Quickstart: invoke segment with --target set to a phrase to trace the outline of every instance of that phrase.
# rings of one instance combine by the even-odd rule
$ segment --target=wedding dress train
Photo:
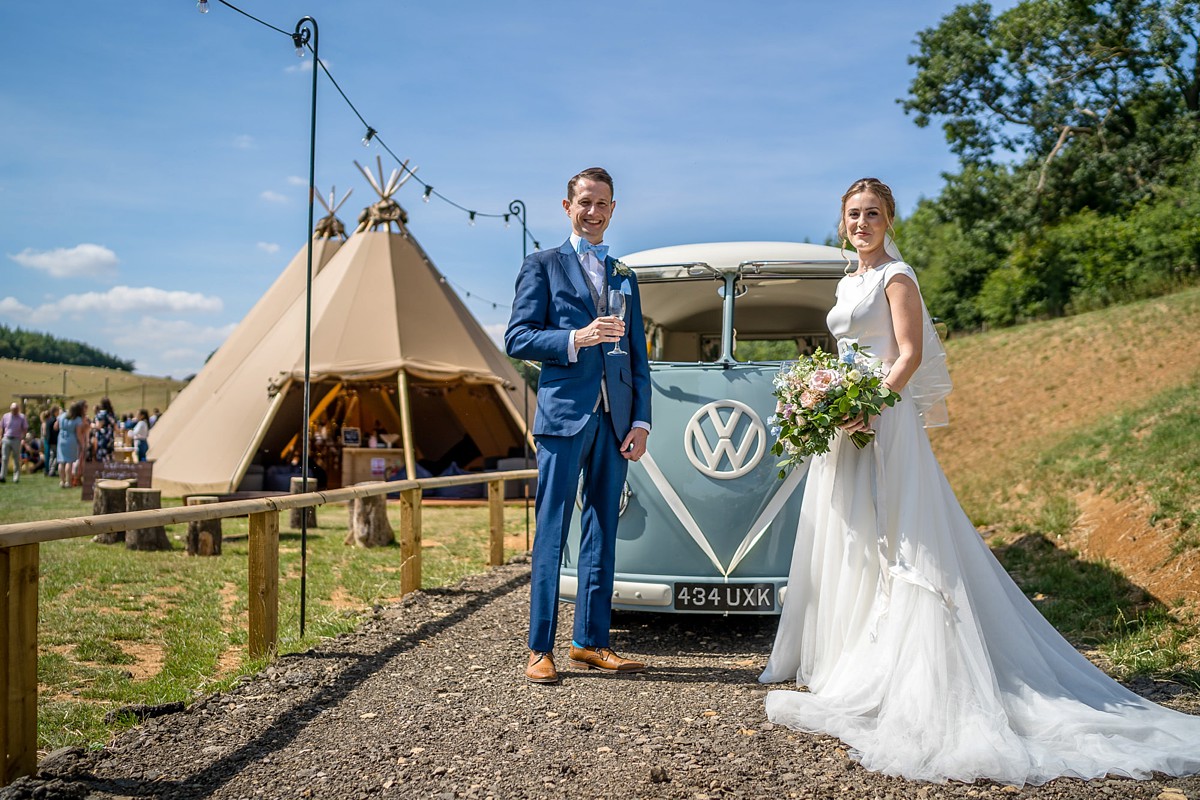
[[[913,389],[906,387],[899,403],[875,420],[876,440],[860,451],[844,435],[837,436],[829,453],[814,459],[809,470],[783,613],[762,683],[796,681],[809,691],[774,690],[766,698],[768,719],[798,730],[827,733],[843,740],[866,769],[926,781],[991,779],[1010,784],[1039,784],[1060,776],[1092,778],[1111,774],[1142,778],[1154,771],[1177,775],[1200,772],[1200,719],[1155,705],[1122,687],[1085,659],[1039,613],[1001,567],[961,509],[932,452]],[[898,355],[884,288],[896,274],[916,278],[909,266],[899,261],[843,280],[828,323],[835,337],[854,338],[888,364]]]

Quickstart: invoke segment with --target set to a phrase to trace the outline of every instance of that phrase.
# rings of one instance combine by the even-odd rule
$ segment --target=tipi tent
[[[312,303],[310,436],[330,485],[341,485],[340,432],[358,429],[364,439],[376,424],[398,434],[406,475],[419,474],[421,465],[435,473],[453,462],[463,468],[494,468],[496,460],[522,454],[529,429],[520,411],[533,401],[523,396],[523,381],[404,227],[405,214],[390,196],[398,186],[394,176],[385,186],[372,180],[383,200],[364,211],[358,230],[344,244],[315,237]],[[151,430],[150,455],[154,460],[154,485],[170,495],[236,491],[253,463],[268,466],[298,458],[304,371],[304,251],[299,255],[298,292],[292,276],[295,260]]]

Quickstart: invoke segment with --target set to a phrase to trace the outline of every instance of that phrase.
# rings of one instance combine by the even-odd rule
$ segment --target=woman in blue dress
[[[79,433],[83,420],[83,403],[79,401],[69,406],[67,410],[60,416],[58,422],[59,428],[57,446],[57,455],[59,466],[60,488],[69,488],[73,485],[77,469],[77,463],[80,457],[81,449]]]

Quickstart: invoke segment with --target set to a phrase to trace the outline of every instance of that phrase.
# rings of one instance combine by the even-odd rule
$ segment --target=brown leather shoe
[[[597,648],[591,647],[579,648],[572,645],[569,651],[569,665],[576,669],[597,669],[608,672],[621,673],[630,673],[643,671],[647,668],[645,663],[620,657],[611,648]]]
[[[529,659],[525,672],[525,676],[529,682],[544,684],[553,684],[559,682],[559,677],[554,664],[552,653],[534,651],[530,650]]]

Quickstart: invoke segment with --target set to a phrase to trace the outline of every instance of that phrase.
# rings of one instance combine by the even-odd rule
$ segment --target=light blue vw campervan
[[[782,362],[819,347],[831,352],[834,346],[824,320],[835,299],[835,287],[853,255],[824,245],[770,242],[740,242],[686,245],[636,252],[620,259],[638,275],[648,342],[653,393],[653,427],[647,454],[630,468],[622,501],[616,553],[614,608],[675,613],[779,613],[784,599],[806,470],[797,467],[780,481],[769,419],[775,410],[772,381]],[[561,585],[562,599],[575,599],[580,515],[576,514],[564,554]]]

